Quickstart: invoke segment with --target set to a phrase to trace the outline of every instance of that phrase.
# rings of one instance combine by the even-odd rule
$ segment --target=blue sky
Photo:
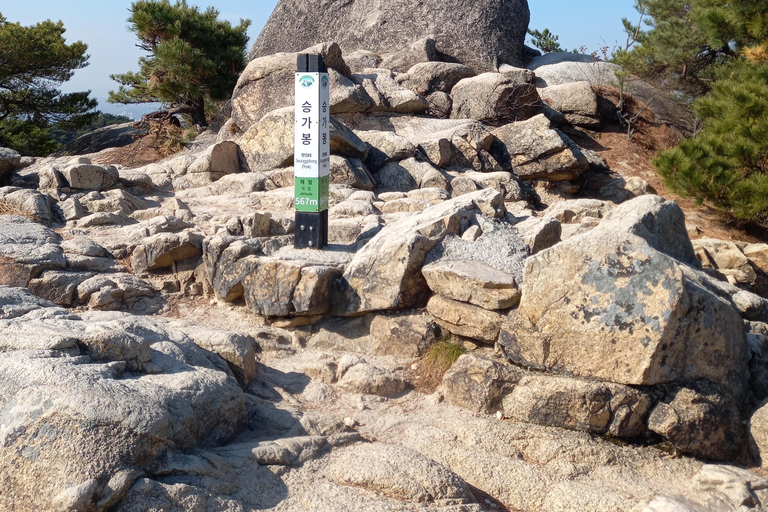
[[[135,35],[127,29],[126,21],[131,0],[15,0],[6,0],[0,11],[10,21],[29,25],[45,19],[62,20],[67,31],[65,36],[69,42],[80,40],[89,45],[90,66],[76,72],[72,80],[63,86],[66,91],[90,90],[100,103],[100,109],[113,113],[142,114],[141,109],[108,104],[106,100],[107,92],[118,85],[109,79],[110,74],[138,70],[137,60],[143,54],[135,45]],[[621,26],[621,17],[627,17],[634,21],[638,18],[632,0],[597,0],[586,2],[578,2],[563,0],[529,0],[531,15],[530,27],[537,29],[548,28],[560,37],[559,41],[564,48],[570,49],[586,46],[590,52],[604,46],[622,45],[625,39]],[[203,7],[214,6],[220,13],[220,17],[236,24],[243,17],[251,20],[249,47],[258,35],[278,0],[188,0],[189,4]]]

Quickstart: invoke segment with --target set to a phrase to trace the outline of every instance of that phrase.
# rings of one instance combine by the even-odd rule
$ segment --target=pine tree
[[[726,61],[735,55],[727,41],[712,44],[702,26],[697,21],[696,14],[700,9],[701,0],[635,0],[635,8],[641,15],[642,24],[634,25],[626,18],[622,20],[626,32],[639,46],[628,43],[628,48],[621,49],[614,54],[613,60],[630,72],[652,83],[660,89],[673,92],[682,99],[688,101],[709,91],[714,75],[714,65]],[[643,25],[649,30],[644,32]]]
[[[245,49],[248,39],[246,31],[251,21],[243,20],[234,28],[229,22],[217,20],[219,12],[211,7],[202,12],[196,7],[190,7],[182,0],[171,5],[168,0],[139,0],[132,4],[128,20],[130,29],[135,32],[139,40],[138,46],[150,54],[139,59],[139,71],[110,76],[121,85],[117,92],[110,92],[109,101],[115,103],[133,103],[162,102],[168,104],[178,112],[190,114],[194,123],[201,126],[207,125],[205,114],[205,102],[224,100],[230,96],[239,74],[245,68]]]
[[[560,36],[554,35],[547,27],[543,31],[527,29],[527,33],[532,37],[530,43],[534,46],[540,49],[545,53],[555,53],[564,51],[558,41]]]
[[[65,29],[62,22],[44,21],[31,26],[25,26],[10,22],[0,14],[0,146],[10,147],[26,155],[44,155],[56,149],[58,145],[50,136],[50,129],[55,126],[64,129],[74,129],[90,121],[94,115],[86,113],[96,106],[96,100],[88,98],[91,91],[63,94],[58,87],[71,78],[75,70],[87,66],[87,45],[79,41],[67,45],[64,35]]]
[[[702,121],[702,130],[694,138],[681,141],[678,147],[660,154],[655,163],[668,184],[676,191],[709,201],[739,219],[768,225],[768,3],[743,0],[725,3],[712,0],[700,0],[694,7],[690,17],[708,47],[729,47],[729,61],[711,67],[712,80],[709,93],[694,102],[694,110]]]

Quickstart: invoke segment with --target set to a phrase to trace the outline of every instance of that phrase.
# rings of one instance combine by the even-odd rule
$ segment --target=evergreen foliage
[[[56,149],[59,145],[50,138],[49,130],[54,126],[66,129],[75,129],[90,121],[93,117],[88,111],[96,106],[96,100],[89,98],[90,91],[63,94],[58,87],[71,78],[75,70],[87,66],[87,45],[79,41],[68,45],[63,35],[65,31],[62,22],[45,21],[29,26],[9,22],[0,13],[0,146],[10,147],[26,155],[44,155]]]
[[[171,5],[168,0],[139,0],[132,4],[128,20],[130,29],[135,32],[139,40],[138,46],[150,54],[139,59],[139,71],[110,76],[120,84],[119,90],[110,92],[109,101],[115,103],[165,102],[178,111],[190,114],[196,125],[206,126],[205,109],[206,102],[226,100],[231,94],[239,74],[245,68],[245,49],[248,39],[246,31],[251,21],[241,19],[240,24],[234,27],[228,22],[218,20],[219,11],[211,7],[202,12],[196,7],[191,7],[183,0]]]
[[[561,47],[558,41],[559,37],[551,32],[547,27],[543,31],[527,29],[527,33],[531,36],[531,44],[546,53],[561,52],[565,51]]]
[[[702,130],[694,137],[683,141],[675,148],[661,153],[654,162],[670,187],[677,192],[709,201],[738,219],[768,225],[768,3],[755,0],[739,0],[726,2],[714,0],[637,0],[636,8],[652,18],[646,21],[651,30],[643,33],[624,19],[628,32],[634,32],[640,45],[619,55],[618,61],[641,76],[662,81],[667,87],[695,99],[692,106],[702,122]]]

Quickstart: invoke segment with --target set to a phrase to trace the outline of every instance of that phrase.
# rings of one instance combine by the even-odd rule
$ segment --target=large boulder
[[[503,198],[496,190],[486,189],[453,199],[431,207],[416,215],[409,216],[384,228],[356,253],[347,266],[340,283],[341,289],[332,313],[340,315],[356,315],[369,311],[406,308],[424,301],[428,292],[426,282],[420,270],[428,253],[448,234],[456,234],[469,225],[471,217],[483,212],[492,216],[504,215]]]
[[[496,129],[493,133],[502,145],[498,147],[497,158],[505,169],[511,169],[518,177],[528,180],[543,178],[553,181],[559,181],[575,179],[590,166],[584,156],[567,136],[558,130],[552,129],[549,121],[542,113],[530,119],[508,124]]]
[[[511,359],[535,367],[630,385],[651,385],[685,379],[704,379],[720,384],[737,397],[742,396],[748,377],[749,350],[741,317],[731,304],[687,277],[677,261],[651,247],[645,240],[633,235],[596,229],[563,242],[528,259],[520,307],[501,330],[500,344]]]
[[[0,284],[10,286],[27,286],[31,279],[38,277],[46,270],[63,270],[66,264],[60,244],[61,238],[52,230],[23,217],[10,215],[0,215]]]
[[[495,71],[501,63],[520,65],[522,60],[522,49],[530,14],[526,0],[451,0],[447,2],[429,1],[415,4],[404,0],[395,0],[385,3],[367,0],[350,3],[343,2],[330,4],[320,0],[303,1],[280,0],[249,54],[249,60],[282,51],[297,51],[323,41],[336,41],[345,52],[364,50],[382,53],[405,47],[429,34],[435,34],[436,49],[442,60],[459,62],[479,71]]]
[[[61,173],[64,178],[71,188],[79,189],[103,191],[111,188],[117,184],[119,178],[119,174],[116,168],[110,164],[106,166],[91,164],[87,158],[81,158],[76,162],[71,164],[61,169]]]
[[[543,105],[535,87],[531,84],[516,79],[512,76],[499,73],[484,73],[477,76],[462,79],[452,89],[453,104],[450,117],[456,119],[474,119],[482,121],[517,120],[527,119],[542,111]]]
[[[9,148],[0,147],[0,176],[1,176],[8,172],[15,170],[21,166],[21,155],[17,152]]]
[[[681,208],[673,201],[666,200],[656,195],[644,195],[623,203],[607,213],[597,227],[604,229],[627,232],[645,239],[650,246],[684,263],[695,264],[696,260],[693,247],[686,230],[684,214]]]
[[[597,97],[590,83],[585,81],[582,81],[555,86],[547,87],[539,90],[540,97],[556,110],[564,114],[567,121],[573,125],[594,129],[599,128],[600,124]]]
[[[232,119],[243,133],[270,111],[293,105],[294,85],[297,61],[297,53],[282,53],[270,52],[275,54],[251,60],[240,76],[233,92],[232,101]],[[338,44],[327,44],[305,49],[304,52],[322,55],[328,68],[334,68],[344,74],[349,75],[349,70],[344,63]],[[285,47],[278,51],[286,51]],[[299,51],[304,47],[294,49]]]

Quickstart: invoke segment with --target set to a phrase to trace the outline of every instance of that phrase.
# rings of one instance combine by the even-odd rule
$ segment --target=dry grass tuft
[[[29,220],[37,221],[34,215],[28,212],[23,210],[16,205],[7,201],[0,200],[0,215],[15,215],[25,217],[31,219]]]
[[[467,349],[459,342],[453,340],[451,336],[432,345],[427,353],[422,359],[417,371],[418,379],[417,390],[427,393],[432,393],[441,382],[444,374],[462,354],[467,353]]]

